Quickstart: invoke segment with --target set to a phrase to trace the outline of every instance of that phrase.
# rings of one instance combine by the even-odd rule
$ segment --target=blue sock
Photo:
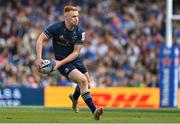
[[[74,100],[78,100],[78,99],[80,95],[80,89],[78,85],[77,85],[73,94],[73,96]]]
[[[90,109],[93,114],[94,112],[96,109],[96,108],[93,102],[92,98],[90,94],[90,92],[87,92],[81,95],[83,99]]]

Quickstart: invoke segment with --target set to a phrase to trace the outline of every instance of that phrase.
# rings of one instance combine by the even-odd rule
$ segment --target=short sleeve
[[[49,38],[53,37],[57,35],[58,31],[60,28],[61,27],[57,24],[53,24],[51,25],[43,31],[45,35]]]
[[[78,38],[75,43],[78,44],[84,43],[85,41],[85,32],[83,31],[84,32],[80,32]]]

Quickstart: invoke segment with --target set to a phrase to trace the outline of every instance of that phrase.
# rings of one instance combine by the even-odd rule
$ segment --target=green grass
[[[100,121],[95,121],[91,113],[87,109],[83,109],[77,114],[72,112],[72,110],[68,108],[54,108],[34,107],[0,107],[0,123],[141,123],[139,122],[146,123],[146,122],[153,123],[174,123],[172,122],[180,123],[180,110],[176,109],[105,109],[105,112]]]

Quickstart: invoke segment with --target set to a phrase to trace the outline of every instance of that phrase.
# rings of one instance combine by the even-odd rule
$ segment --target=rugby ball
[[[50,60],[43,60],[43,61],[41,65],[41,72],[45,74],[48,74],[52,72],[55,66],[56,65],[54,61]]]

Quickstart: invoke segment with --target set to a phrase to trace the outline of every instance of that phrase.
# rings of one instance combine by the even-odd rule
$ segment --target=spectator
[[[81,22],[86,30],[86,44],[82,51],[82,59],[84,59],[90,73],[97,84],[93,84],[94,87],[124,86],[143,87],[158,87],[159,75],[158,76],[159,45],[164,42],[165,36],[164,37],[165,27],[165,1],[153,0],[138,0],[134,1],[130,0],[125,0],[119,1],[115,0],[111,1],[107,0],[79,0],[74,4],[77,4],[83,16],[81,18]],[[44,87],[53,85],[62,86],[66,86],[71,83],[55,72],[48,78],[44,75],[40,74],[36,71],[35,60],[35,47],[36,39],[41,30],[58,20],[62,20],[62,15],[61,11],[64,5],[72,2],[71,0],[67,1],[35,0],[24,0],[18,1],[2,0],[0,3],[0,86],[21,86],[37,88],[38,87]],[[180,24],[176,22],[173,29],[174,31],[174,40],[176,44],[180,46]],[[52,58],[53,51],[51,45],[52,44],[47,44],[43,51],[43,57],[47,59]],[[178,13],[180,12],[179,8],[177,3],[173,13]],[[174,1],[178,3],[178,0]],[[42,78],[45,80],[40,80]]]

